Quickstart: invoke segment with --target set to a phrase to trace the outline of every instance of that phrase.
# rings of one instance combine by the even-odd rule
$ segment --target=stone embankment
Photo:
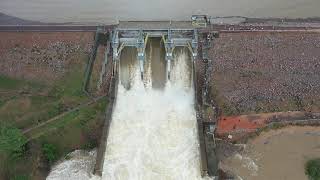
[[[90,53],[94,37],[94,33],[90,32],[21,32],[17,33],[11,32],[0,32],[1,39],[0,44],[0,53],[1,59],[0,64],[1,74],[15,78],[48,82],[51,82],[61,77],[66,72],[69,67],[68,65],[74,60],[87,60],[87,58],[79,57],[80,54],[87,55]]]
[[[214,47],[209,51],[209,55],[212,60],[213,73],[211,75],[212,96],[216,99],[224,115],[285,111],[320,111],[320,63],[319,59],[320,55],[320,33],[312,32],[285,32],[281,33],[261,32],[244,32],[242,33],[220,33],[220,37],[214,40]]]

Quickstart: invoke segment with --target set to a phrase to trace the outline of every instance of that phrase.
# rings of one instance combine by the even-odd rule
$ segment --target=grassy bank
[[[20,138],[31,139],[31,140],[18,146],[19,154],[15,150],[1,151],[0,145],[0,179],[34,180],[39,179],[45,179],[49,170],[51,165],[57,160],[63,157],[68,153],[76,149],[91,149],[95,147],[99,141],[100,135],[104,120],[104,113],[107,102],[107,98],[102,98],[90,104],[84,106],[70,113],[65,113],[78,106],[91,101],[82,90],[84,71],[88,55],[83,53],[71,54],[75,60],[69,64],[68,71],[63,74],[62,78],[52,82],[31,81],[26,79],[16,79],[0,74],[0,120],[1,126],[5,126],[12,128],[16,135],[12,137],[12,133],[1,132],[0,136],[10,140],[17,135],[22,134]],[[63,113],[66,114],[36,128],[32,128],[49,120]],[[33,129],[23,134],[21,132],[31,128]]]
[[[34,138],[26,144],[23,149],[21,154],[16,157],[10,154],[4,154],[0,161],[5,163],[0,165],[3,170],[2,179],[12,179],[16,178],[29,179],[44,179],[50,169],[50,166],[57,160],[64,157],[68,153],[76,149],[92,149],[98,145],[101,129],[103,125],[104,111],[107,102],[105,98],[103,98],[99,101],[91,106],[81,108],[80,110],[73,113],[68,114],[53,122],[31,131],[24,136],[27,138]],[[51,149],[48,153],[47,149]]]
[[[85,61],[87,57],[86,55],[79,55],[80,61],[73,65],[67,73],[60,79],[55,82],[46,84],[45,83],[31,82],[27,80],[15,79],[0,75],[0,90],[1,94],[0,113],[0,117],[2,121],[7,121],[12,122],[21,129],[24,129],[51,118],[83,102],[87,99],[81,88]]]

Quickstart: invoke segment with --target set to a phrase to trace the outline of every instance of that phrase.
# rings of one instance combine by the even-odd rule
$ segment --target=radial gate
[[[192,55],[192,59],[195,60],[197,56],[198,42],[198,35],[197,30],[191,27],[187,26],[186,27],[172,26],[171,23],[168,25],[163,25],[163,27],[159,27],[159,25],[151,25],[147,27],[140,27],[136,25],[133,28],[130,24],[126,23],[121,26],[121,24],[113,31],[112,38],[112,43],[114,64],[116,65],[120,58],[121,51],[125,47],[133,47],[137,48],[137,58],[139,62],[140,66],[141,78],[143,79],[144,68],[145,58],[145,51],[148,38],[153,37],[159,37],[164,44],[166,53],[165,56],[166,62],[166,66],[167,78],[170,79],[171,63],[173,59],[173,52],[176,47],[187,47]]]

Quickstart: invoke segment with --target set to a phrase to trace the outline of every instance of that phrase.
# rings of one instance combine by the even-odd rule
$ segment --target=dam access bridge
[[[145,54],[146,44],[148,43],[148,39],[152,37],[156,37],[160,38],[163,43],[165,48],[165,53],[167,78],[170,79],[171,63],[173,56],[173,52],[176,47],[187,47],[189,50],[193,60],[197,59],[198,40],[198,36],[197,29],[193,27],[190,22],[170,22],[172,21],[165,22],[149,22],[148,23],[142,22],[120,22],[117,28],[113,31],[112,40],[113,57],[115,64],[119,61],[121,52],[124,47],[135,47],[137,50],[137,58],[139,62],[140,66],[141,78],[143,79],[144,68],[145,58]]]

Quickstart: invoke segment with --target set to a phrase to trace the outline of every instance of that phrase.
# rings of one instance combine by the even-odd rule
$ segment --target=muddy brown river
[[[320,13],[319,9],[320,5],[320,0],[134,0],[80,0],[49,0],[45,1],[41,0],[1,0],[0,5],[0,12],[26,19],[47,22],[77,22],[86,23],[91,22],[108,23],[106,24],[116,23],[120,20],[189,20],[192,14],[206,14],[212,16],[234,16],[261,17],[284,17],[293,18],[320,17]]]
[[[320,127],[288,127],[280,130],[274,130],[264,133],[250,142],[247,146],[245,152],[236,154],[223,162],[224,170],[228,170],[237,175],[239,180],[243,179],[244,180],[308,180],[307,176],[304,173],[304,164],[310,159],[320,157]]]

